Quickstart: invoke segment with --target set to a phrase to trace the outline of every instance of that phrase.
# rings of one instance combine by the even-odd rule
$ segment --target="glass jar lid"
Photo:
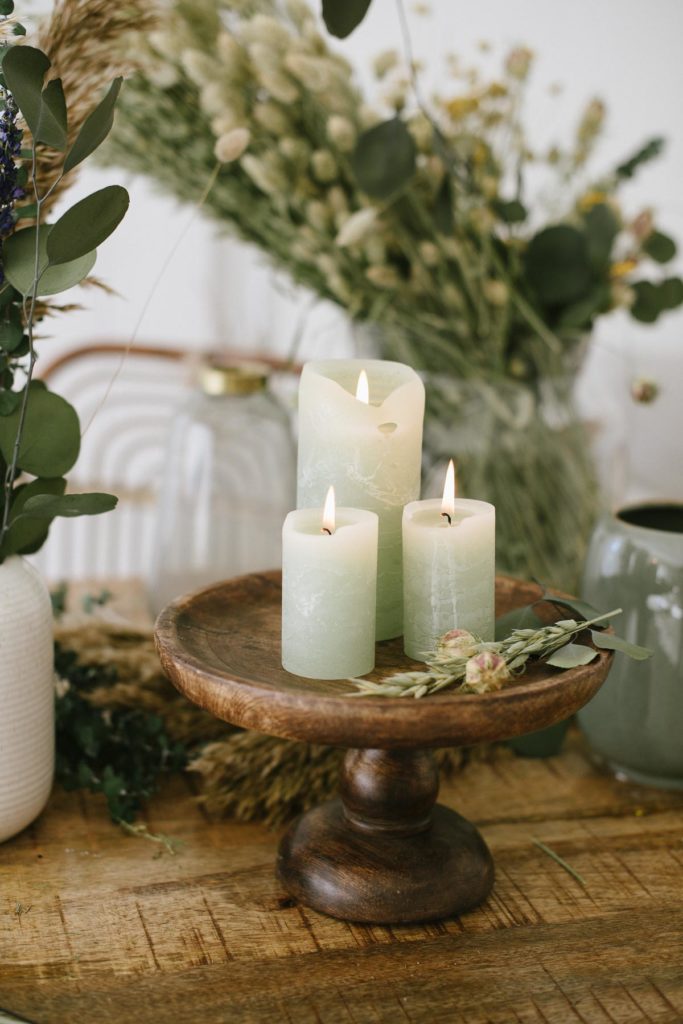
[[[211,359],[202,363],[199,368],[199,384],[204,393],[211,396],[234,395],[248,395],[265,389],[270,373],[270,369],[266,364],[255,362],[233,363],[224,363],[217,359]]]

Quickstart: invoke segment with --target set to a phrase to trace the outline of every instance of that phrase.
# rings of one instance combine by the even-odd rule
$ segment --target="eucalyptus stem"
[[[11,460],[7,468],[5,480],[3,517],[0,532],[0,549],[4,542],[9,526],[10,505],[12,492],[12,486],[17,472],[20,448],[26,419],[30,387],[37,357],[35,353],[33,327],[38,293],[40,262],[40,221],[42,204],[55,186],[54,184],[44,197],[38,195],[37,180],[37,156],[35,139],[32,144],[31,178],[36,204],[36,222],[34,260],[34,271],[28,315],[25,319],[29,349],[29,360],[20,408],[16,434],[14,442]]]

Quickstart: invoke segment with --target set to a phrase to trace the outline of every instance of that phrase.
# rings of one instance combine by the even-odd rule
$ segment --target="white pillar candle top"
[[[344,506],[371,510],[379,514],[378,640],[398,635],[402,632],[401,555],[401,519],[403,506],[418,497],[420,489],[422,434],[425,396],[423,383],[413,369],[403,364],[382,360],[351,359],[309,362],[303,368],[299,391],[298,505],[302,508],[322,505],[328,486],[333,483],[339,501]]]

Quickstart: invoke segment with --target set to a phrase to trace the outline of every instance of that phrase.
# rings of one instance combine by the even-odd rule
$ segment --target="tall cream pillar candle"
[[[407,656],[423,661],[425,653],[433,649],[437,639],[452,628],[466,629],[484,640],[494,640],[495,608],[495,507],[482,501],[455,498],[453,462],[449,466],[443,499],[422,500],[408,504],[403,513],[404,599],[404,648]]]
[[[297,675],[317,679],[335,679],[361,676],[372,670],[375,662],[375,628],[378,519],[374,512],[350,508],[334,508],[334,490],[330,487],[324,508],[300,509],[289,513],[283,527],[282,636],[282,664],[285,669]]]
[[[339,504],[375,511],[379,517],[378,588],[377,593],[377,640],[386,639],[403,633],[401,517],[404,505],[419,497],[424,406],[424,386],[415,372],[404,364],[378,360],[331,360],[323,362],[309,362],[304,366],[299,389],[299,425],[298,504],[299,508],[322,505],[329,482],[334,483]]]

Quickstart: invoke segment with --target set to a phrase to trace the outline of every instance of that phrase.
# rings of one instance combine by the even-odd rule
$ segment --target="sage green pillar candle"
[[[407,504],[403,516],[404,607],[404,650],[409,657],[422,661],[443,634],[452,629],[465,629],[484,640],[493,640],[495,628],[495,507],[487,502],[457,498],[446,492],[453,481],[451,465],[443,499],[430,499]]]
[[[364,675],[375,667],[375,619],[378,518],[374,512],[344,507],[331,510],[327,501],[324,516],[322,508],[300,509],[289,513],[283,527],[282,634],[282,664],[286,670],[300,676],[318,679],[340,679]]]
[[[425,395],[422,381],[410,367],[395,362],[353,359],[306,363],[302,373],[299,392],[298,508],[321,506],[328,486],[333,483],[340,505],[371,510],[379,516],[376,639],[381,640],[401,635],[403,629],[401,520],[404,506],[419,497]]]

